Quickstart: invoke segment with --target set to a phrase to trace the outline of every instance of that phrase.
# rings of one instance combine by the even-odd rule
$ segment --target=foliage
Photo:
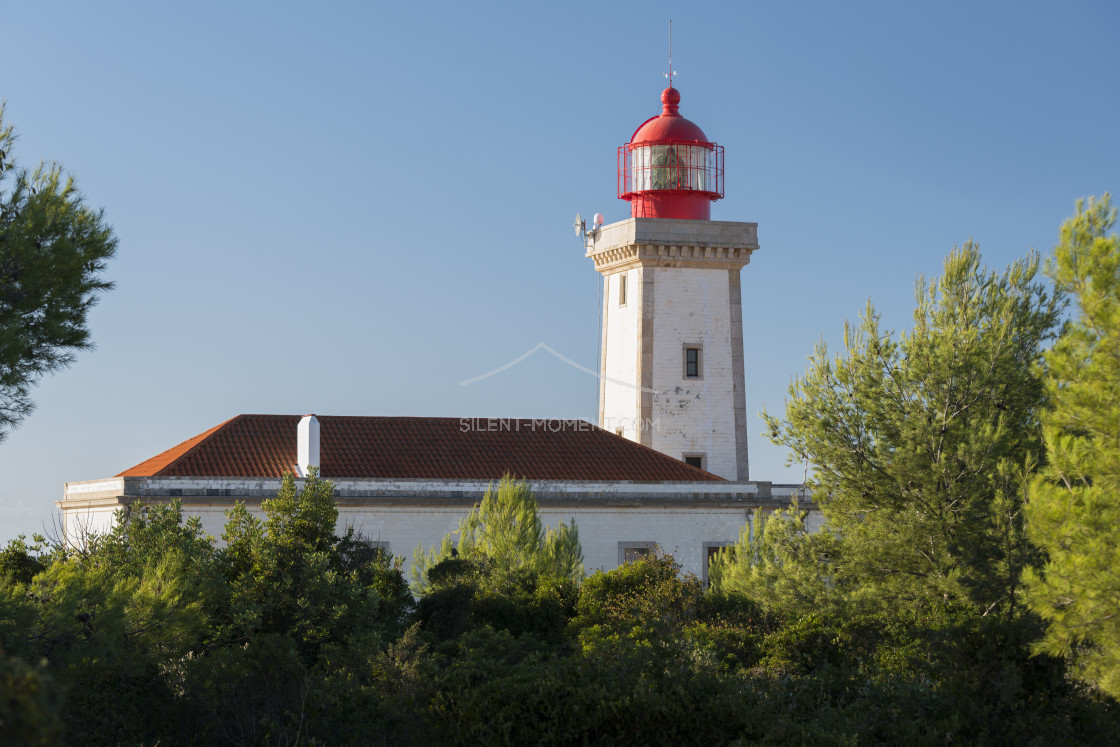
[[[529,580],[542,576],[577,581],[584,576],[582,552],[574,519],[567,525],[561,523],[555,529],[543,527],[535,498],[528,484],[505,475],[496,488],[490,487],[479,504],[460,523],[458,530],[444,537],[438,547],[425,552],[421,545],[416,548],[412,570],[414,590],[421,593],[430,589],[427,573],[430,568],[453,555],[482,563],[485,567],[484,584],[493,589],[510,589],[522,586]],[[457,547],[453,547],[452,537],[455,533],[459,536]]]
[[[681,574],[681,567],[673,557],[656,548],[651,552],[610,571],[595,573],[585,581],[570,628],[582,656],[589,665],[612,668],[616,674],[627,676],[641,689],[674,689],[700,671],[713,674],[726,669],[729,662],[753,663],[757,657],[752,632],[744,630],[735,613],[743,611],[731,605],[718,605],[720,612],[732,614],[723,617],[706,603],[700,580],[690,574]]]
[[[680,566],[672,556],[657,550],[611,571],[595,573],[584,582],[576,609],[577,615],[573,622],[576,627],[585,628],[595,627],[613,632],[624,633],[639,630],[651,637],[663,640],[666,634],[678,631],[696,618],[697,610],[703,593],[699,580],[692,576],[680,577]]]
[[[579,595],[579,586],[570,580],[553,576],[523,576],[516,585],[504,584],[499,590],[488,577],[489,571],[486,557],[477,555],[471,559],[449,557],[429,568],[427,574],[428,590],[419,601],[417,609],[423,629],[440,640],[451,640],[476,627],[486,626],[516,635],[527,634],[556,645],[563,642],[568,621],[575,613],[575,605]]]
[[[371,619],[378,623],[373,630],[392,634],[401,632],[412,600],[392,560],[350,529],[341,539],[334,534],[338,515],[332,482],[320,479],[314,467],[301,489],[291,474],[285,475],[276,498],[261,503],[266,516],[262,523],[239,504],[231,511],[223,538],[227,545],[220,553],[224,580],[229,590],[227,606],[222,610],[221,637],[234,640],[251,640],[258,635],[281,635],[294,640],[305,662],[314,662],[320,647],[332,641],[344,642],[369,630]]]
[[[38,733],[49,742],[53,713],[60,717],[65,740],[98,743],[140,743],[230,740],[236,743],[304,741],[312,726],[322,734],[336,733],[329,711],[335,701],[355,702],[376,680],[368,664],[406,629],[413,602],[399,564],[351,530],[336,538],[332,485],[313,475],[300,491],[289,477],[275,500],[264,501],[265,520],[257,520],[241,506],[230,512],[225,548],[217,551],[195,518],[184,520],[178,500],[166,506],[131,505],[108,535],[90,537],[86,548],[42,554],[40,546],[12,542],[3,558],[17,571],[0,575],[0,640],[12,657],[7,666],[29,683],[41,682],[45,710]],[[42,672],[18,663],[44,661]],[[380,718],[375,708],[361,724]],[[353,732],[338,741],[356,741]]]
[[[173,690],[182,683],[177,665],[196,648],[205,628],[204,598],[187,559],[173,551],[129,570],[106,563],[97,554],[56,556],[51,564],[26,584],[8,581],[0,584],[0,638],[8,651],[25,661],[43,661],[53,681],[59,684],[65,697],[61,712],[66,732],[96,735],[103,741],[139,742],[167,721],[184,723]]]
[[[112,529],[104,535],[90,535],[84,548],[69,548],[69,552],[84,557],[87,562],[115,568],[118,574],[137,574],[147,565],[173,554],[191,559],[194,570],[200,573],[209,571],[215,559],[211,538],[203,531],[198,516],[183,517],[181,499],[173,498],[167,505],[131,504],[120,512]]]
[[[8,656],[0,650],[0,744],[48,746],[62,744],[62,722],[59,711],[60,701],[58,689],[44,666],[34,667],[15,657]]]
[[[502,591],[490,585],[487,555],[449,558],[427,570],[431,591],[419,600],[417,621],[393,599],[407,591],[400,569],[360,536],[334,536],[329,484],[312,478],[300,489],[293,483],[258,521],[242,506],[230,513],[225,534],[233,543],[217,551],[191,522],[180,522],[179,507],[133,507],[121,527],[83,553],[50,555],[29,583],[0,579],[0,636],[11,654],[0,655],[0,719],[20,743],[455,744],[670,742],[679,743],[894,743],[898,742],[1109,743],[1120,737],[1116,708],[1068,685],[1060,659],[1029,656],[1029,642],[1039,629],[1022,617],[1019,628],[991,617],[887,609],[858,616],[773,611],[732,588],[709,594],[662,552],[579,582],[543,575]],[[287,589],[302,605],[271,608],[286,601],[278,589]],[[280,566],[279,548],[293,556]]]
[[[1037,368],[1043,345],[1052,336],[1062,306],[1060,293],[1051,297],[1035,279],[1038,257],[1015,262],[1001,274],[982,270],[978,248],[970,243],[948,256],[941,279],[918,283],[914,328],[896,337],[880,330],[878,315],[870,302],[859,326],[845,325],[845,353],[832,359],[823,343],[818,346],[805,376],[792,384],[784,421],[764,413],[772,440],[791,449],[794,458],[814,465],[810,486],[837,544],[820,571],[851,602],[886,606],[968,603],[981,614],[993,611],[1012,613],[1020,569],[1033,559],[1023,539],[1020,509],[1026,480],[1043,453],[1039,414],[1045,396]]]
[[[0,105],[0,441],[34,409],[29,390],[43,376],[74,363],[76,351],[92,348],[86,323],[89,310],[96,302],[98,294],[113,287],[101,277],[118,244],[112,230],[105,222],[103,212],[88,208],[74,181],[58,164],[41,164],[32,172],[18,166],[11,153],[16,139],[12,126],[3,123],[3,109]]]
[[[808,511],[801,510],[795,498],[789,508],[767,511],[760,509],[754,511],[753,520],[743,526],[736,544],[718,553],[709,564],[709,579],[712,592],[720,596],[742,596],[788,613],[809,614],[835,602],[823,578],[822,569],[835,552],[836,537],[829,533],[810,534],[805,524]]]
[[[11,540],[0,553],[0,577],[6,577],[17,583],[27,584],[38,573],[47,568],[48,553],[44,552],[47,548],[46,538],[40,535],[34,535],[30,546],[26,542],[26,535],[21,534],[16,538]]]
[[[1058,655],[1074,655],[1083,676],[1120,700],[1120,580],[1115,573],[1120,564],[1120,540],[1115,529],[1120,522],[1120,399],[1116,398],[1120,381],[1120,237],[1113,231],[1118,214],[1107,193],[1102,200],[1077,203],[1077,214],[1062,225],[1059,243],[1047,268],[1057,287],[1075,297],[1080,314],[1046,355],[1046,389],[1052,405],[1043,415],[1048,465],[1032,482],[1027,510],[1029,538],[1047,553],[1048,560],[1041,570],[1026,569],[1029,605],[1050,624],[1040,649]]]
[[[263,500],[264,520],[256,519],[242,503],[229,510],[223,539],[227,545],[216,553],[222,595],[216,600],[209,653],[191,662],[188,668],[198,711],[212,714],[209,727],[215,738],[236,743],[302,742],[311,734],[330,735],[330,742],[357,742],[355,729],[380,722],[380,711],[375,708],[342,723],[329,711],[341,703],[364,702],[362,693],[374,683],[368,663],[406,630],[413,603],[399,563],[350,527],[339,537],[335,533],[338,515],[332,482],[321,479],[314,468],[300,487],[292,475],[286,475],[275,499]]]
[[[776,624],[771,619],[752,624],[760,609],[733,594],[701,596],[695,579],[680,576],[670,557],[657,554],[586,579],[570,628],[582,645],[574,650],[485,625],[467,628],[445,652],[441,669],[431,671],[426,740],[465,744],[558,744],[642,741],[657,743],[818,743],[835,744],[920,742],[1014,743],[1107,742],[1116,737],[1115,711],[1064,687],[1054,661],[1036,663],[1023,644],[1030,632],[1014,641],[1005,640],[1008,627],[991,618],[970,617],[970,625],[954,629],[949,618],[897,620],[886,613],[854,620],[813,614]],[[907,638],[922,627],[939,627],[945,634],[938,653],[926,636],[917,641]]]

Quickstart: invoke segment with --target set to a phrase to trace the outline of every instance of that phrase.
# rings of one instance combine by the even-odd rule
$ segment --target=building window
[[[683,461],[689,465],[701,469],[706,469],[705,464],[705,454],[683,454]]]
[[[692,344],[684,345],[684,378],[702,378],[702,346]]]
[[[730,541],[713,541],[703,543],[703,555],[702,582],[706,587],[709,583],[709,568],[714,558],[721,552],[727,552],[732,558],[734,555],[736,542]]]
[[[656,542],[650,541],[622,541],[618,543],[618,565],[621,566],[627,563],[634,562],[652,554],[658,546]]]
[[[619,289],[618,294],[619,302],[619,306],[627,306],[627,275],[623,273],[619,275]]]

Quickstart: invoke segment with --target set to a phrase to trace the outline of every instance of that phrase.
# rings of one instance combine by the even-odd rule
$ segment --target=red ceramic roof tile
[[[320,426],[321,474],[327,478],[497,479],[506,473],[532,480],[714,481],[719,477],[582,421],[511,419],[462,419],[458,418],[317,416]],[[293,470],[296,460],[298,415],[240,415],[121,473],[117,476],[248,477],[278,477]]]
[[[228,420],[216,426],[161,453],[117,475],[118,477],[127,476],[154,476],[189,453],[193,448],[232,421]]]

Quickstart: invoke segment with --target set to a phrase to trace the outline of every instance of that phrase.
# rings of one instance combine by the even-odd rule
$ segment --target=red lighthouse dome
[[[723,197],[723,148],[708,140],[701,128],[679,114],[680,93],[670,86],[661,93],[663,110],[660,115],[650,118],[637,129],[629,142],[618,148],[618,197],[631,202],[631,217],[709,220],[711,203]]]

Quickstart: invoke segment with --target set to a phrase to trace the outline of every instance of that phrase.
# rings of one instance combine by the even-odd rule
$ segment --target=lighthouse
[[[645,121],[617,151],[618,198],[630,202],[631,218],[599,228],[589,237],[587,255],[604,278],[602,313],[598,419],[600,427],[730,480],[749,480],[741,271],[757,248],[757,223],[710,220],[712,204],[724,196],[724,149],[709,139],[701,128],[680,114],[681,94],[671,85],[661,93],[661,113]]]

